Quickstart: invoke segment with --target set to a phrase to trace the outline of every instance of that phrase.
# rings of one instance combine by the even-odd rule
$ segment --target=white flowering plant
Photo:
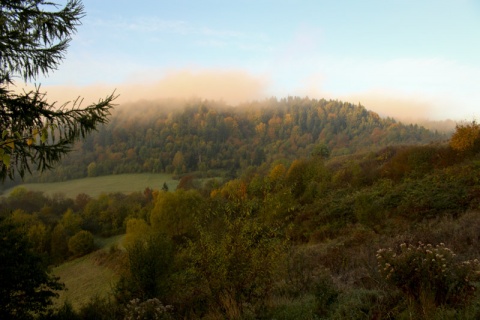
[[[173,319],[173,314],[172,316],[173,308],[171,305],[163,305],[161,301],[156,298],[154,298],[143,301],[137,298],[130,301],[126,307],[124,320],[168,320]]]
[[[395,250],[391,248],[377,250],[378,271],[386,281],[401,290],[412,303],[421,305],[426,304],[437,306],[443,305],[458,306],[467,304],[475,294],[476,289],[475,282],[479,280],[480,265],[478,260],[460,261],[456,255],[442,243],[434,246],[420,242],[416,245],[403,243]]]

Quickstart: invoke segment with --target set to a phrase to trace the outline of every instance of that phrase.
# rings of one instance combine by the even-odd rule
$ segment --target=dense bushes
[[[42,192],[29,191],[22,187],[18,187],[7,197],[0,198],[0,216],[9,216],[32,244],[36,252],[45,256],[50,263],[58,264],[72,256],[84,255],[93,249],[93,235],[100,236],[106,236],[124,233],[126,218],[145,218],[151,209],[152,197],[151,190],[147,188],[144,193],[137,192],[127,195],[118,193],[110,194],[104,194],[94,199],[85,194],[80,194],[74,199],[70,199],[58,194],[49,197]]]
[[[70,251],[75,256],[81,256],[91,252],[94,248],[94,237],[89,231],[81,230],[70,238],[68,241],[68,247]]]
[[[134,240],[127,245],[128,259],[125,269],[116,288],[116,296],[120,301],[124,303],[136,298],[144,300],[157,297],[163,300],[168,294],[170,278],[173,266],[173,248],[171,242],[166,236],[159,234],[151,234]]]
[[[377,255],[379,272],[387,282],[393,285],[403,292],[415,313],[422,314],[428,318],[437,307],[446,305],[455,307],[464,306],[473,298],[476,290],[475,284],[480,278],[480,264],[477,259],[463,261],[458,259],[454,253],[442,243],[434,246],[420,242],[416,245],[402,243],[397,250],[391,248],[378,250]]]
[[[379,286],[391,297],[396,297],[393,302],[390,298],[390,310],[395,306],[398,317],[412,317],[422,319],[477,319],[479,314],[478,278],[480,274],[480,266],[476,260],[480,255],[480,248],[477,244],[480,216],[479,211],[472,211],[455,218],[449,216],[439,217],[414,223],[401,227],[392,234],[391,230],[384,230],[377,241],[375,247],[380,249],[376,257],[378,273],[383,278],[375,280],[388,286]],[[431,245],[427,243],[436,243],[439,245]]]

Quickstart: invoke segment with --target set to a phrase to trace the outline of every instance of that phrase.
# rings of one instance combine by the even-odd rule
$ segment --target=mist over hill
[[[376,150],[389,145],[424,144],[446,140],[446,135],[415,124],[404,124],[391,118],[383,118],[361,105],[334,100],[288,97],[280,99],[275,98],[245,103],[232,107],[221,101],[202,100],[198,99],[146,101],[120,105],[114,110],[109,123],[74,146],[75,150],[52,171],[34,175],[31,181],[56,181],[83,177],[125,173],[153,172],[183,174],[189,172],[198,172],[214,175],[216,170],[226,171],[234,175],[249,167],[282,160],[291,161],[297,158],[309,156],[316,147],[322,146],[327,148],[331,157],[351,154],[362,151]]]

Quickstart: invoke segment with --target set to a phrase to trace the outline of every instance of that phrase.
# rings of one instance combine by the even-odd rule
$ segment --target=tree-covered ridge
[[[171,101],[147,102],[121,106],[116,109],[110,123],[77,145],[78,152],[65,160],[52,175],[62,179],[98,175],[141,172],[154,172],[183,173],[196,171],[223,170],[238,172],[250,167],[283,159],[291,160],[310,155],[314,149],[320,145],[326,146],[332,156],[344,155],[389,145],[402,144],[421,144],[441,140],[444,136],[416,125],[406,125],[389,118],[384,118],[360,105],[333,100],[288,97],[280,100],[275,98],[247,103],[236,107],[228,106],[220,102],[195,100],[182,103]]]

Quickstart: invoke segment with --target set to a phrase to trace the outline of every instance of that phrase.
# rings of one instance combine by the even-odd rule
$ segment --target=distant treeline
[[[197,171],[215,176],[215,170],[238,173],[249,167],[272,162],[281,159],[292,160],[296,158],[309,156],[319,146],[326,147],[331,157],[400,144],[423,144],[444,139],[445,135],[430,131],[418,125],[405,125],[391,118],[384,118],[360,105],[333,100],[288,97],[280,100],[275,98],[247,103],[233,108],[217,101],[193,100],[182,103],[170,101],[148,102],[118,106],[108,124],[75,146],[76,151],[63,160],[54,171],[34,176],[33,181],[56,181],[82,177],[126,173],[153,172],[175,173],[180,174]]]

